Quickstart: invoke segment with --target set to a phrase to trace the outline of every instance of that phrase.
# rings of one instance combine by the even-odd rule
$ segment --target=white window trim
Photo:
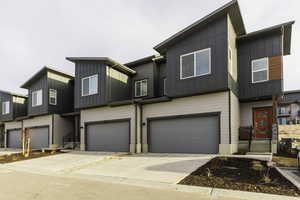
[[[256,59],[251,61],[251,65],[252,77],[252,83],[260,83],[269,81],[269,61],[268,57],[263,57],[265,58]],[[259,72],[261,71],[267,71],[267,79],[265,80],[258,81],[254,81],[254,75],[253,77],[254,72]],[[258,61],[262,61],[260,60],[266,60],[267,62],[267,69],[253,70],[253,65],[254,67],[253,63]]]
[[[143,79],[141,80],[135,81],[135,88],[134,86],[135,92],[135,97],[144,97],[148,95],[148,80],[147,79]],[[141,95],[138,96],[137,93],[137,85],[138,83],[142,83],[144,81],[146,81],[146,95],[142,95],[142,84],[141,84],[140,91],[141,89],[140,93]]]
[[[10,101],[4,101],[6,102],[2,102],[2,110],[2,115],[5,115],[10,114]],[[8,110],[6,110],[6,107],[7,103],[8,105]],[[5,106],[5,109],[3,109],[4,108]],[[4,112],[5,111],[7,112]]]
[[[52,105],[57,105],[57,90],[55,89],[49,89],[49,104]],[[51,95],[51,92],[55,93],[55,98],[54,96],[55,100],[55,103],[51,103],[51,100],[50,99],[54,97],[51,97],[50,93]]]
[[[99,82],[98,78],[98,74],[96,74],[94,75],[82,78],[81,81],[81,95],[82,97],[89,96],[93,95],[98,94],[99,85],[98,81]],[[94,77],[97,77],[97,91],[93,93],[83,94],[83,84],[84,80],[89,79]],[[89,85],[90,87],[90,84]]]
[[[43,104],[43,90],[41,89],[39,90],[33,91],[32,94],[31,99],[32,103],[32,107],[36,107],[44,105]],[[35,93],[39,93],[37,92],[41,92],[41,104],[39,104],[33,105],[33,94]],[[37,100],[36,103],[38,102]]]
[[[211,48],[208,48],[200,50],[185,54],[181,55],[180,56],[180,79],[182,80],[190,78],[203,76],[211,74]],[[204,74],[196,75],[196,53],[204,52],[205,51],[209,51],[209,72]],[[186,77],[182,77],[182,58],[185,56],[191,55],[193,54],[194,56],[194,75]]]

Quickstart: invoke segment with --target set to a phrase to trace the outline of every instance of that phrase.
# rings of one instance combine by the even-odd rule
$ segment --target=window
[[[40,90],[32,92],[32,107],[41,106],[43,104],[42,91],[43,90]]]
[[[146,79],[144,80],[136,81],[135,84],[135,97],[140,97],[147,96],[147,81]]]
[[[4,102],[2,102],[2,114],[5,115],[10,113],[10,102],[8,101]]]
[[[166,78],[164,78],[163,81],[163,94],[166,95]]]
[[[94,76],[87,77],[82,79],[82,96],[86,96],[93,95],[98,93],[98,75],[92,75]]]
[[[53,89],[49,89],[49,104],[52,105],[57,105],[57,90]]]
[[[233,74],[233,70],[232,59],[232,51],[230,47],[229,47],[228,51],[228,55],[229,69],[230,74]]]
[[[199,76],[206,75],[211,73],[211,49],[209,48],[207,49],[206,49],[187,54],[180,56],[180,78],[183,79]]]
[[[261,59],[253,60],[252,63],[252,83],[257,83],[261,82],[268,81],[268,67],[269,63],[268,62],[268,58],[263,58]]]

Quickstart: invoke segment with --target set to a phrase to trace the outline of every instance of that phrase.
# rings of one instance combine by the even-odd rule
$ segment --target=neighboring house
[[[277,135],[272,131],[277,129],[276,114],[277,102],[283,91],[283,70],[282,57],[290,54],[291,31],[293,22],[282,24],[250,33],[246,32],[237,0],[231,2],[191,25],[154,47],[161,55],[148,57],[125,64],[121,64],[109,58],[101,57],[69,57],[65,59],[75,63],[75,109],[80,111],[80,141],[82,150],[97,151],[174,153],[219,153],[230,154],[248,148],[248,140],[243,141],[244,136],[249,134],[244,131],[253,128],[251,151],[277,152]]]
[[[300,124],[300,91],[298,90],[294,91],[288,91],[284,92],[284,94],[281,101],[280,101],[278,109],[278,124],[281,125],[287,125]]]
[[[6,147],[13,148],[21,148],[20,138],[23,130],[27,128],[30,132],[31,136],[31,144],[33,149],[46,148],[58,146],[61,146],[63,142],[63,138],[74,133],[73,119],[66,118],[61,116],[62,114],[72,112],[74,111],[73,98],[73,76],[64,73],[49,67],[44,67],[39,72],[34,75],[25,83],[21,87],[28,90],[27,116],[17,118],[12,121],[5,122],[5,130],[7,137],[6,142]]]
[[[9,92],[5,91],[0,91],[0,101],[1,105],[0,110],[0,121],[2,124],[0,132],[1,136],[0,137],[4,141],[0,142],[1,143],[5,144],[5,137],[2,137],[5,129],[4,128],[5,123],[9,123],[19,118],[27,115],[27,96],[19,94]],[[21,141],[21,134],[19,134],[22,130],[17,127],[16,128],[12,128],[7,130],[7,138],[6,140],[8,145],[13,147],[14,148],[20,147]]]

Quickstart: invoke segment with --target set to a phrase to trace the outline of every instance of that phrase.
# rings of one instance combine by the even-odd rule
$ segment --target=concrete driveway
[[[29,172],[45,174],[56,173],[62,173],[69,172],[83,168],[88,166],[91,164],[96,164],[103,161],[112,159],[117,156],[124,155],[124,153],[100,152],[83,152],[77,151],[79,152],[73,152],[60,154],[39,158],[28,160],[15,162],[13,163],[5,164],[5,168],[6,167],[20,171],[25,171]]]
[[[77,174],[86,175],[124,178],[134,180],[151,181],[165,183],[169,183],[174,184],[178,182],[214,157],[213,155],[195,155],[173,154],[151,154],[146,154],[134,155],[128,156],[124,156],[114,159],[113,159],[108,162],[96,163],[77,170],[71,172]]]
[[[111,178],[116,180],[123,179],[141,181],[145,181],[175,184],[215,156],[211,155],[197,155],[175,154],[147,154],[129,155],[122,153],[98,152],[100,153],[78,152],[72,152],[40,158],[5,164],[5,167],[18,171],[36,173],[49,175],[50,174],[71,175],[83,177]]]

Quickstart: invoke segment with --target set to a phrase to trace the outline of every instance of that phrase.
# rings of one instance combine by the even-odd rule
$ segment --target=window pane
[[[253,72],[253,82],[266,81],[267,79],[267,71],[260,71],[256,72]]]
[[[39,90],[37,93],[37,105],[42,105],[42,90]]]
[[[88,79],[83,79],[82,82],[82,95],[88,95],[89,93],[89,79],[87,78]]]
[[[201,75],[210,73],[210,55],[209,50],[204,50],[206,51],[198,52],[196,54],[196,75]]]
[[[142,96],[146,96],[147,94],[147,80],[143,80],[142,82],[141,93]]]
[[[266,70],[268,66],[268,59],[262,59],[260,60],[254,60],[252,63],[253,66],[252,67],[253,71],[264,70],[264,69]]]
[[[89,94],[96,94],[98,91],[98,76],[92,76],[94,77],[90,77],[90,81]]]
[[[141,82],[139,81],[140,82],[136,82],[135,85],[135,96],[137,97],[141,96]]]
[[[182,59],[181,61],[182,78],[191,77],[189,76],[194,76],[194,54],[189,54],[191,55],[187,55],[180,58]]]

